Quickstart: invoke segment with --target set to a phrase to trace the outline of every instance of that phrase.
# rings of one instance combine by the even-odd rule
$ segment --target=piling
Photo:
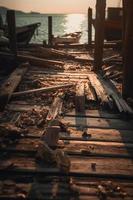
[[[123,78],[123,95],[125,98],[132,97],[133,97],[133,62],[133,27],[133,22],[132,18],[133,12],[133,1],[131,0],[123,0],[124,10],[124,26],[122,26],[126,29],[124,30],[123,43]]]
[[[52,31],[53,33],[52,28],[52,16],[48,16],[48,45],[51,46],[52,46],[52,41],[53,35]]]
[[[9,45],[11,52],[15,55],[17,55],[17,45],[16,30],[16,26],[15,15],[15,11],[13,10],[7,10],[7,14],[6,18],[7,16],[8,31]]]
[[[92,10],[89,6],[88,11],[88,45],[91,45],[92,43]]]
[[[96,13],[95,30],[95,42],[94,59],[94,70],[97,71],[101,69],[102,65],[103,54],[104,40],[104,28],[105,18],[105,14],[106,0],[97,0],[96,7]]]

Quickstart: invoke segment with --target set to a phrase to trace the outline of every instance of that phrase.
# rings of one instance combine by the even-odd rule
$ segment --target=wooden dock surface
[[[87,62],[83,63],[79,60],[74,60],[68,59],[62,61],[66,64],[60,69],[54,69],[40,66],[29,66],[18,86],[14,83],[16,90],[10,89],[9,93],[10,99],[4,110],[0,114],[0,154],[1,158],[0,165],[0,199],[44,199],[49,200],[53,199],[87,200],[103,200],[107,199],[112,200],[116,199],[133,200],[133,127],[132,110],[120,98],[116,93],[112,93],[112,89],[109,83],[105,87],[100,78],[99,75],[94,73],[92,63]],[[40,144],[44,139],[44,131],[47,126],[50,126],[51,121],[57,125],[59,121],[63,126],[59,134],[58,144],[56,149],[65,152],[70,162],[70,167],[69,171],[63,171],[56,166],[46,163],[38,163],[36,156]],[[19,92],[41,88],[58,86],[70,84],[70,87],[63,87],[50,91],[33,91],[35,92],[19,95],[13,95]],[[8,135],[2,127],[10,124],[19,128],[19,134],[13,131]],[[88,53],[82,53],[80,48],[80,55],[84,54],[84,58]],[[112,96],[107,92],[111,92]]]

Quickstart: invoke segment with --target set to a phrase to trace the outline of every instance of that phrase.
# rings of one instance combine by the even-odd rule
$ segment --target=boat
[[[39,23],[35,23],[19,27],[16,27],[16,33],[17,43],[20,44],[27,45],[30,41],[35,32],[35,30],[42,24],[38,22]],[[8,39],[7,25],[5,25],[4,28],[5,35]]]
[[[35,31],[41,24],[42,23],[38,22],[36,23],[35,23],[23,26],[16,27],[16,33],[17,43],[19,44],[23,44],[25,45],[29,43],[31,39],[35,32]],[[5,24],[3,23],[3,19],[0,13],[0,30],[3,30],[4,31],[4,35],[7,39],[8,37],[8,28],[7,24]]]
[[[111,41],[120,40],[122,39],[122,8],[118,8],[110,7],[108,9],[107,19],[105,20],[104,33],[104,37],[107,41]],[[93,24],[95,28],[95,20],[93,20]]]
[[[72,32],[74,33],[63,34],[65,35],[54,37],[56,36],[53,36],[52,41],[53,45],[60,44],[66,44],[79,43],[79,41],[81,37],[82,32]]]

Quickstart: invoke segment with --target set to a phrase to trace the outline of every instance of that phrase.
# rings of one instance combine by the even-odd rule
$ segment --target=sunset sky
[[[94,7],[96,1],[94,0],[0,0],[0,6],[4,6],[9,8],[14,9],[22,10],[27,12],[31,11],[35,11],[43,13],[84,13],[86,12],[88,7]],[[118,6],[120,1],[121,0],[107,0],[107,5],[110,6]]]

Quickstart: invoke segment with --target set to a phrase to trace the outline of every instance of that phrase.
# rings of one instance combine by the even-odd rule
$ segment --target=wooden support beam
[[[13,72],[12,73],[10,76],[4,83],[1,87],[0,90],[0,111],[2,111],[10,99],[14,91],[17,87],[21,80],[23,76],[26,72],[29,66],[29,64],[27,63],[25,64],[23,64],[19,67]]]
[[[103,54],[104,40],[104,28],[105,14],[106,0],[97,0],[96,9],[96,13],[95,30],[95,43],[94,60],[94,70],[97,71],[101,69],[102,65]]]
[[[91,45],[92,43],[92,10],[89,6],[88,13],[88,44]]]
[[[133,19],[132,21],[133,13],[133,1],[131,0],[123,0],[124,6],[124,25],[123,27],[125,28],[123,38],[123,45],[124,43],[123,50],[123,62],[124,66],[123,81],[123,97],[127,98],[129,97],[133,97]]]
[[[13,10],[7,10],[7,17],[8,29],[8,33],[9,43],[10,43],[9,45],[11,50],[13,54],[17,55],[17,45],[16,30],[16,26],[15,15],[15,11]]]
[[[52,46],[52,39],[53,35],[52,30],[52,16],[48,16],[48,45]]]

